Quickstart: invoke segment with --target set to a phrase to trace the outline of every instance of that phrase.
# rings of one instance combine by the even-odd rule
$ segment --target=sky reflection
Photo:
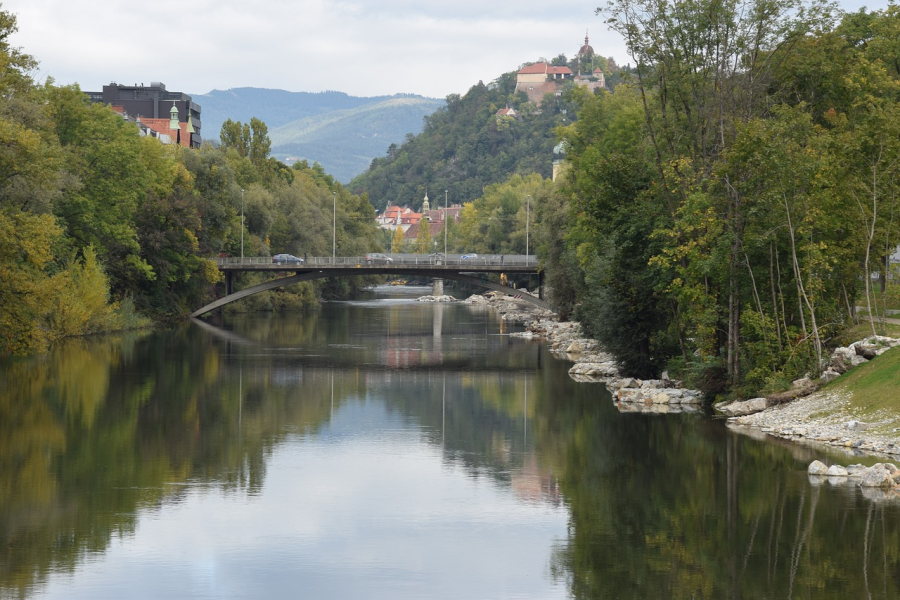
[[[113,541],[105,553],[79,567],[77,576],[52,577],[40,597],[219,598],[562,598],[567,596],[565,581],[554,581],[549,573],[550,549],[565,538],[568,514],[564,506],[540,502],[491,476],[475,476],[461,464],[446,461],[441,448],[429,442],[420,427],[388,410],[383,402],[371,399],[344,404],[334,415],[332,422],[315,435],[292,435],[275,449],[267,465],[265,484],[258,495],[199,488],[190,490],[178,503],[142,513],[133,534]]]

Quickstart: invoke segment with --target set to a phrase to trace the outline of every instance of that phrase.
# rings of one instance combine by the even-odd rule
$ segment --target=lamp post
[[[336,251],[336,191],[333,191],[333,244],[332,265],[335,261]]]
[[[529,245],[530,221],[530,202],[531,196],[527,194],[526,199],[526,262],[530,259]]]
[[[241,265],[244,261],[244,190],[242,187],[241,192]]]
[[[445,189],[445,195],[444,218],[444,258],[446,261],[447,251],[447,237],[448,233],[447,230],[448,226],[447,213],[448,206],[447,204],[448,190]]]

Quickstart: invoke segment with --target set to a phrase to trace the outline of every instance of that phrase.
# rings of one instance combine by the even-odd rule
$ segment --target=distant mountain
[[[217,140],[222,123],[229,118],[246,123],[254,116],[267,123],[272,144],[272,155],[282,160],[297,158],[319,163],[340,182],[347,182],[369,167],[373,159],[384,155],[390,145],[402,143],[409,134],[416,135],[423,129],[423,118],[444,105],[445,101],[414,95],[399,94],[393,96],[357,97],[334,91],[314,93],[255,88],[237,88],[229,90],[214,90],[206,94],[192,94],[192,99],[201,105],[202,136],[206,139]]]

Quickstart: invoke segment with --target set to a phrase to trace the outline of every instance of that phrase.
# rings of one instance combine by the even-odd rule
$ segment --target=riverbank
[[[798,380],[795,390],[768,398],[758,398],[742,402],[745,413],[732,413],[728,419],[728,427],[735,431],[755,434],[760,432],[792,442],[842,450],[854,455],[900,456],[900,385],[896,389],[896,404],[889,402],[870,406],[853,401],[855,391],[843,388],[846,379],[840,377],[869,362],[867,369],[879,367],[873,360],[899,344],[900,340],[892,338],[869,338],[839,349],[833,353],[822,383],[835,382],[824,390],[815,391],[817,384],[808,380]],[[486,297],[475,294],[464,302],[489,305],[500,313],[505,320],[525,324],[526,331],[510,335],[527,339],[545,339],[554,354],[574,363],[568,374],[576,381],[605,383],[619,409],[624,412],[672,413],[701,410],[702,396],[697,390],[684,390],[680,382],[667,379],[645,381],[622,376],[612,356],[603,352],[596,340],[585,337],[578,323],[559,322],[551,312],[537,310],[499,295]],[[892,352],[900,354],[899,347]]]
[[[787,403],[771,405],[765,397],[747,402],[763,401],[764,409],[752,414],[729,417],[729,426],[739,430],[745,427],[755,428],[771,435],[796,442],[840,448],[855,454],[869,453],[893,457],[900,456],[900,340],[886,337],[871,337],[834,351],[828,368],[823,375],[824,388]]]

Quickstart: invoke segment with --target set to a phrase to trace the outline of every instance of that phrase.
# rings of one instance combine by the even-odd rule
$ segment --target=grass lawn
[[[865,421],[864,415],[873,415],[880,412],[889,412],[900,416],[900,347],[897,347],[868,362],[853,369],[830,384],[827,389],[851,392],[851,406],[861,412],[860,418]]]

